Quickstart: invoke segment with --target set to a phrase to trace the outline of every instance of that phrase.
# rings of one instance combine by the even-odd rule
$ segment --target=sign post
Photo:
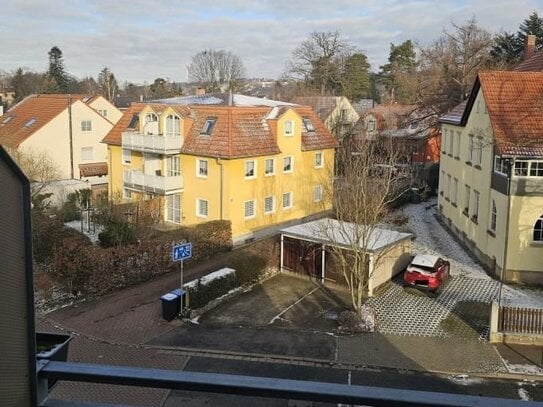
[[[189,242],[184,242],[173,246],[172,253],[172,262],[180,262],[180,289],[183,290],[183,260],[190,259],[192,256],[192,244]]]

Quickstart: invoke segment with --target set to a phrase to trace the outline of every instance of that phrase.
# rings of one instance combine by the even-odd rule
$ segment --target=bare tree
[[[211,50],[202,51],[196,54],[192,57],[192,61],[189,67],[189,77],[191,81],[197,82],[208,91],[212,92],[229,90],[234,91],[239,90],[241,86],[241,81],[245,75],[246,70],[240,57],[228,51],[209,49]]]
[[[50,182],[59,179],[59,172],[52,159],[46,152],[27,149],[28,150],[8,149],[8,152],[11,156],[18,164],[25,174],[31,183],[31,200],[34,201],[35,199]]]
[[[345,60],[354,52],[354,46],[340,36],[339,31],[333,32],[313,32],[307,40],[303,41],[299,47],[295,49],[292,56],[293,60],[289,63],[288,72],[295,77],[302,80],[314,88],[319,90],[321,94],[332,93],[336,89],[341,88],[341,76]]]
[[[421,85],[419,96],[419,103],[431,108],[438,114],[443,113],[461,102],[468,96],[478,72],[490,66],[490,52],[493,42],[490,33],[478,26],[476,20],[472,18],[462,25],[453,25],[453,32],[444,30],[443,35],[433,43],[430,47],[421,49],[420,73]]]
[[[342,246],[328,246],[337,269],[343,276],[350,291],[353,310],[359,312],[367,296],[372,270],[376,268],[386,252],[373,252],[372,248],[376,239],[381,239],[382,230],[379,226],[391,210],[391,206],[410,186],[407,173],[403,173],[394,166],[400,160],[404,151],[395,147],[392,139],[386,138],[375,142],[363,142],[363,145],[350,148],[341,147],[336,158],[340,163],[339,173],[331,190],[325,192],[333,197],[333,214],[338,222],[324,223],[324,230],[318,232],[328,240],[344,242]],[[370,253],[372,258],[372,264],[370,265]]]
[[[118,91],[118,87],[116,79],[113,73],[108,69],[110,68],[104,67],[98,76],[98,84],[102,93],[107,100],[111,102],[114,101]]]

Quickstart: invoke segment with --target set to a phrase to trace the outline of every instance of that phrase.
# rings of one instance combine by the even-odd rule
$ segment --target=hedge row
[[[198,309],[203,307],[213,300],[218,298],[239,287],[250,285],[258,281],[263,273],[267,262],[265,258],[254,254],[246,253],[241,253],[229,261],[228,267],[235,269],[235,273],[230,274],[212,281],[205,285],[200,284],[200,280],[195,287],[188,288],[188,292],[190,301],[190,308],[194,309]]]
[[[153,276],[167,272],[172,266],[171,257],[172,243],[184,240],[192,242],[193,246],[193,261],[209,257],[219,252],[230,250],[231,246],[231,231],[229,222],[215,221],[193,227],[164,233],[155,232],[137,244],[105,248],[94,246],[83,240],[70,238],[64,240],[53,250],[51,276],[71,293],[99,294],[147,280]]]

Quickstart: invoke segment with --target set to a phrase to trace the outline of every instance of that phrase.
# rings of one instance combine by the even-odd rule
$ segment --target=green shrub
[[[236,270],[236,278],[240,286],[250,284],[257,282],[261,275],[263,270],[267,264],[266,259],[258,255],[250,253],[241,253],[230,259],[228,266]]]
[[[114,246],[124,246],[135,243],[137,239],[133,225],[127,222],[118,221],[116,222],[110,222],[105,228],[98,236],[100,243],[101,247],[107,248]]]
[[[226,294],[239,286],[236,276],[231,274],[211,281],[205,285],[199,283],[194,287],[189,289],[189,295],[190,307],[194,309],[202,308],[210,302]]]

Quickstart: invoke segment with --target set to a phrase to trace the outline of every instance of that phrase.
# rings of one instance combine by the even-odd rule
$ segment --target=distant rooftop
[[[210,94],[183,96],[161,99],[150,100],[149,103],[156,103],[172,105],[229,105],[230,97],[232,97],[232,105],[235,106],[256,107],[263,106],[268,107],[291,106],[296,106],[296,104],[251,96],[239,94],[219,93],[208,93]]]

